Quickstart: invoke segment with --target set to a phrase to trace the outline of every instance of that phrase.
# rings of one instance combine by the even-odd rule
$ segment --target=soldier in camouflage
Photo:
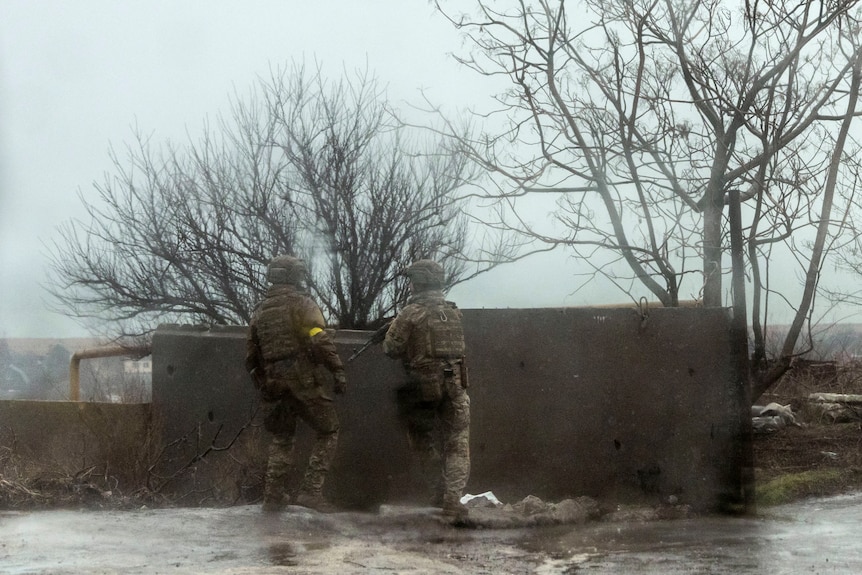
[[[422,470],[432,494],[432,504],[442,506],[444,515],[459,518],[467,513],[460,501],[470,473],[469,435],[470,417],[470,400],[466,390],[465,346],[462,325],[462,314],[455,304],[445,300],[442,290],[444,285],[444,269],[432,260],[418,260],[405,271],[411,282],[412,297],[390,326],[383,341],[383,350],[388,356],[402,360],[406,373],[406,383],[398,392],[399,411],[406,426],[410,445],[418,455]]]
[[[346,379],[343,365],[331,337],[325,330],[324,318],[318,306],[303,290],[307,270],[304,261],[291,256],[276,256],[269,264],[267,278],[270,285],[263,300],[255,311],[251,320],[247,340],[246,366],[260,394],[265,429],[273,435],[268,450],[263,505],[265,511],[280,510],[289,503],[287,484],[294,466],[294,442],[297,419],[304,421],[317,435],[294,503],[325,512],[334,510],[321,493],[325,478],[335,453],[339,430],[339,421],[331,398],[323,388],[329,371],[334,378],[334,392],[341,395],[346,389]]]

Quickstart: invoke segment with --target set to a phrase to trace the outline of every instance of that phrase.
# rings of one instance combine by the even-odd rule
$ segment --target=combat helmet
[[[417,287],[421,289],[442,289],[445,281],[445,275],[443,267],[435,261],[428,259],[423,259],[415,262],[410,266],[404,272]]]
[[[301,285],[305,280],[308,272],[306,264],[302,259],[287,255],[280,255],[271,259],[267,269],[267,280],[273,284],[282,284]]]

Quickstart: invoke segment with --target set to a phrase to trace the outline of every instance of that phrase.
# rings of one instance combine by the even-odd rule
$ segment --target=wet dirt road
[[[591,524],[582,529],[555,529],[554,536],[546,533],[525,545],[529,549],[547,554],[540,573],[587,573],[593,575],[633,573],[672,575],[683,574],[751,574],[786,575],[809,574],[862,574],[862,493],[853,495],[814,500],[762,510],[755,518],[713,517],[643,523]]]
[[[765,510],[756,518],[714,517],[645,522],[591,522],[581,525],[510,529],[462,529],[446,524],[430,509],[387,507],[378,514],[341,513],[325,516],[296,507],[277,515],[263,515],[257,506],[210,509],[0,512],[0,574],[136,573],[140,574],[385,573],[532,573],[543,574],[604,573],[685,574],[862,574],[862,544],[858,535],[862,520],[862,494],[807,501]]]

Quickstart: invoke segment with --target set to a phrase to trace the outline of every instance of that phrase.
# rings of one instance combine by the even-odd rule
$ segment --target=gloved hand
[[[334,390],[335,394],[340,395],[345,394],[347,387],[347,380],[346,375],[344,371],[339,371],[334,373]]]

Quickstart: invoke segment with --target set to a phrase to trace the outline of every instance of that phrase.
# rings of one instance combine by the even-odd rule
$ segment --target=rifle
[[[374,332],[368,340],[349,357],[347,361],[348,363],[353,361],[373,345],[381,343],[385,338],[386,333],[394,318],[387,321],[376,330]]]

